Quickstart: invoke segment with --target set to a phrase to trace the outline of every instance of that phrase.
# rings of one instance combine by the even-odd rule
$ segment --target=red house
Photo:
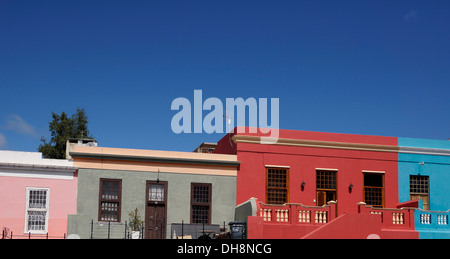
[[[336,237],[360,238],[369,233],[376,237],[393,237],[416,238],[418,233],[414,231],[413,212],[398,209],[398,152],[397,137],[372,136],[287,130],[280,130],[278,141],[274,144],[261,144],[262,133],[251,133],[247,127],[244,134],[236,130],[222,138],[218,143],[215,153],[236,154],[240,164],[237,176],[236,205],[248,204],[252,197],[253,211],[248,219],[248,230],[249,238],[284,238],[325,237],[331,238]],[[332,229],[346,229],[346,237],[340,230],[334,237]],[[373,226],[362,233],[360,227],[366,224]],[[327,236],[320,235],[320,227]],[[395,210],[388,211],[387,207]],[[350,229],[355,228],[354,233]]]

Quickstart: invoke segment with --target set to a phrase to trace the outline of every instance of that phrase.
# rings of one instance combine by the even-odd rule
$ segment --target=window
[[[384,174],[378,173],[364,173],[364,202],[368,205],[370,205],[374,207],[384,207]]]
[[[288,195],[289,191],[289,169],[285,168],[266,168],[266,204],[281,204],[288,203],[289,199]]]
[[[411,200],[422,199],[423,203],[423,209],[425,210],[429,210],[429,176],[414,175],[410,175],[410,198]]]
[[[121,180],[115,179],[100,179],[100,184],[99,207],[99,216],[98,220],[103,221],[120,222],[121,200]]]
[[[326,205],[328,201],[336,200],[336,183],[337,173],[336,171],[326,170],[317,170],[316,173],[316,204],[317,206],[321,206]]]
[[[27,190],[26,212],[25,225],[25,233],[47,233],[48,229],[48,219],[49,197],[49,188],[36,188],[28,187]]]
[[[191,223],[195,224],[196,223],[200,223],[211,224],[211,193],[212,185],[207,183],[192,183],[191,186]]]
[[[152,202],[164,202],[165,200],[165,184],[154,183],[150,183],[148,189],[149,193],[148,196],[148,200]]]

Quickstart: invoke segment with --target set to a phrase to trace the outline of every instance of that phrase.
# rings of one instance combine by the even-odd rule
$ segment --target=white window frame
[[[26,190],[26,201],[25,220],[25,224],[24,233],[39,234],[47,234],[48,232],[49,207],[50,188],[34,187],[27,187]],[[28,216],[29,212],[46,212],[45,215],[45,229],[43,230],[27,230],[29,229],[28,222]],[[46,191],[46,204],[45,208],[30,208],[29,205],[30,191]]]

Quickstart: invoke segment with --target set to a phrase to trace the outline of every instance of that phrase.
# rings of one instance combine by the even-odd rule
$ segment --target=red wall
[[[218,144],[220,150],[232,151],[236,147],[237,159],[241,162],[237,177],[237,205],[246,201],[253,196],[264,202],[265,198],[266,174],[265,165],[289,166],[289,203],[301,203],[305,205],[315,205],[316,193],[316,168],[323,168],[338,169],[337,178],[337,201],[338,215],[347,212],[357,212],[355,204],[363,200],[363,170],[376,171],[385,171],[385,177],[384,185],[385,191],[385,208],[395,208],[398,202],[398,168],[397,164],[398,154],[391,152],[362,151],[338,149],[256,144],[244,143],[238,143],[231,147],[228,134]],[[300,139],[369,144],[389,145],[397,146],[397,138],[388,137],[327,133],[285,130],[280,130],[280,138]],[[353,189],[350,194],[348,186],[353,183]],[[304,180],[305,188],[301,191],[301,184]],[[238,133],[238,135],[258,135],[256,134],[246,134]]]

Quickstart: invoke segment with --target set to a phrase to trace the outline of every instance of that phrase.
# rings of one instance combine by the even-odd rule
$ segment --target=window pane
[[[382,174],[364,173],[364,201],[367,205],[371,205],[375,207],[383,207],[383,191],[384,193],[383,179],[384,175]]]
[[[164,185],[158,184],[151,184],[149,187],[149,201],[164,201]]]
[[[316,188],[319,189],[335,190],[336,188],[336,171],[316,171]]]
[[[102,199],[107,200],[118,200],[119,198],[119,182],[117,181],[103,181],[102,184]]]
[[[102,202],[101,205],[101,221],[112,221],[117,222],[118,220],[118,211],[119,203],[111,202]]]
[[[46,190],[30,190],[29,193],[29,208],[38,209],[44,209],[46,208],[47,192]]]
[[[370,205],[378,207],[382,207],[382,188],[378,187],[367,187],[366,185],[365,190],[365,203],[368,205]]]
[[[267,178],[266,203],[271,204],[283,204],[288,202],[288,170],[283,168],[267,168]]]
[[[286,203],[287,197],[287,190],[285,189],[268,189],[268,199],[267,203],[270,204],[282,204]]]
[[[383,175],[381,174],[366,174],[368,173],[364,174],[364,186],[381,187],[383,187]]]
[[[191,188],[191,223],[195,224],[196,223],[201,223],[210,224],[211,222],[210,216],[211,202],[211,192],[212,186],[211,184],[197,183],[192,183]]]
[[[209,218],[208,220],[209,214],[209,206],[192,206],[192,223],[202,223],[209,224]]]
[[[410,191],[411,193],[422,194],[428,194],[429,190],[429,177],[427,176],[411,175],[410,178]]]
[[[99,198],[99,210],[98,221],[105,221],[120,222],[120,217],[121,213],[120,211],[121,205],[120,207],[121,197],[121,180],[115,179],[100,179],[101,196]]]
[[[44,231],[45,229],[45,225],[46,211],[28,211],[28,231],[32,231],[35,230],[40,231]]]
[[[193,203],[208,203],[210,202],[209,197],[210,197],[209,192],[210,190],[209,185],[194,185],[193,194]]]

